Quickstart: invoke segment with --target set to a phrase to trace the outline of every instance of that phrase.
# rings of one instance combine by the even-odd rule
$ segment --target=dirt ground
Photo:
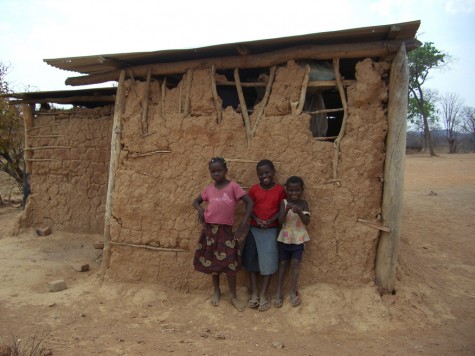
[[[404,209],[396,294],[380,297],[374,284],[351,288],[319,283],[301,287],[302,305],[292,309],[287,296],[283,309],[272,308],[264,314],[247,308],[242,314],[228,304],[226,287],[219,307],[212,307],[209,302],[211,289],[202,291],[175,291],[153,284],[124,284],[98,281],[97,274],[101,266],[96,260],[97,252],[91,244],[101,236],[54,232],[47,237],[38,237],[31,231],[18,237],[9,237],[9,231],[20,210],[16,207],[0,207],[0,344],[12,344],[12,334],[24,343],[34,336],[49,332],[42,347],[51,355],[118,355],[199,354],[203,355],[238,354],[276,355],[290,353],[304,355],[333,354],[345,355],[370,354],[378,355],[437,354],[475,354],[475,154],[444,155],[434,158],[422,155],[409,155],[406,161]],[[47,282],[64,278],[68,288],[62,292],[49,293]],[[92,271],[81,273],[75,272],[72,266],[77,263],[89,263]],[[246,297],[246,288],[240,288],[239,295],[243,301]]]

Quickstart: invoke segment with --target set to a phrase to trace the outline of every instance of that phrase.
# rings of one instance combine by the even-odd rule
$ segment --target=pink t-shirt
[[[217,189],[214,184],[208,185],[201,194],[202,200],[208,203],[204,213],[205,222],[212,224],[234,225],[234,210],[238,203],[240,198],[246,194],[244,190],[234,181],[230,181],[230,183],[221,189]]]

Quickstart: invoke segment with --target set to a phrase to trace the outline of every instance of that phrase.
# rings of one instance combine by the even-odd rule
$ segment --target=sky
[[[450,55],[454,61],[446,68],[432,72],[425,88],[436,89],[441,94],[456,93],[465,101],[465,105],[475,107],[475,96],[473,87],[475,83],[475,0],[309,0],[273,1],[245,0],[236,1],[210,0],[190,1],[176,0],[83,0],[79,1],[51,0],[0,0],[0,61],[10,67],[7,79],[14,91],[39,90],[43,91],[77,89],[83,88],[66,86],[64,82],[67,77],[80,75],[79,73],[63,71],[47,65],[43,59],[118,53],[194,48],[218,44],[307,34],[420,20],[421,24],[417,37],[422,42],[433,42],[436,48]]]

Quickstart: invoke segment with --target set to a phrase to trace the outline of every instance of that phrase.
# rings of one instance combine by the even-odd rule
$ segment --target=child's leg
[[[272,275],[266,275],[262,276],[262,286],[259,297],[259,306],[258,310],[261,311],[265,311],[269,309],[270,305],[270,301],[267,296],[271,278]]]
[[[299,273],[300,265],[300,260],[292,258],[291,263],[291,277],[290,292],[291,304],[295,307],[299,305],[301,301],[300,302],[300,297],[297,290],[297,285]]]
[[[259,303],[259,299],[257,283],[257,279],[258,273],[256,272],[251,272],[253,271],[249,272],[251,291],[251,296],[248,305],[251,308],[255,308],[257,307]]]
[[[227,277],[231,300],[232,305],[239,311],[243,311],[244,307],[244,305],[237,300],[236,287],[236,277],[237,276],[228,274]]]
[[[274,305],[277,307],[281,307],[283,302],[282,293],[282,288],[286,273],[288,269],[290,260],[282,260],[284,261],[280,261],[278,275],[278,280],[276,289],[275,300]]]
[[[211,299],[211,304],[214,306],[218,306],[220,301],[220,293],[219,278],[219,274],[213,274],[212,277],[214,291],[213,295]]]

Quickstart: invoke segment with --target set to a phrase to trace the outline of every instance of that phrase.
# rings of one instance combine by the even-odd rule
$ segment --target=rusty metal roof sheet
[[[94,107],[113,104],[115,100],[115,96],[117,88],[115,87],[107,87],[103,88],[95,88],[75,90],[45,91],[34,92],[14,93],[2,94],[1,97],[5,97],[14,99],[13,104],[48,103],[52,103],[69,104],[88,107]]]
[[[104,72],[123,67],[197,59],[213,57],[220,57],[237,55],[244,51],[250,54],[257,54],[293,46],[308,45],[319,45],[345,43],[353,43],[392,40],[406,40],[414,38],[420,25],[420,21],[409,22],[344,30],[338,31],[326,32],[287,37],[216,45],[191,49],[161,50],[163,51],[109,54],[51,59],[43,59],[48,64],[59,69],[86,74],[90,74]]]

